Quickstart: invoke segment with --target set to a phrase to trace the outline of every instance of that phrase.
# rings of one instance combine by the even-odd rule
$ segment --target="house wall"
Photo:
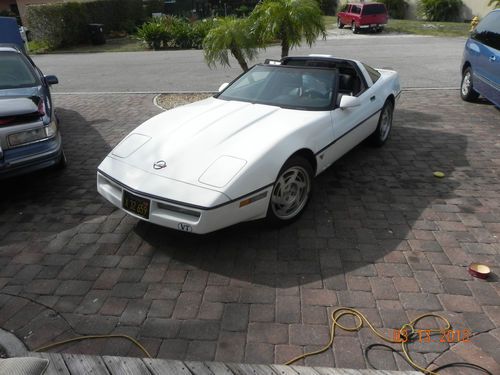
[[[471,20],[475,16],[483,17],[494,7],[488,5],[489,0],[462,0],[463,5],[461,15],[461,20]],[[418,0],[407,0],[409,7],[407,14],[407,18],[412,19],[417,18],[417,6]]]
[[[16,0],[0,0],[0,11],[5,10],[10,10],[10,5],[12,4],[16,4]]]

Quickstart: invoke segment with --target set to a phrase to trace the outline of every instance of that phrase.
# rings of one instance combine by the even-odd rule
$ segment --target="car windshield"
[[[368,4],[363,7],[362,14],[365,15],[385,14],[386,12],[385,6],[382,4]]]
[[[19,53],[13,52],[2,52],[0,55],[0,89],[7,89],[29,87],[35,86],[39,84],[39,81],[28,64]]]
[[[335,69],[330,69],[310,67],[302,67],[275,65],[257,65],[232,83],[228,88],[218,95],[218,99],[233,100],[270,105],[294,109],[317,110],[327,110],[331,107],[337,74]]]

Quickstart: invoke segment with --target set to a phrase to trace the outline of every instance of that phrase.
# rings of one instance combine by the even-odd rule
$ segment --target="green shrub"
[[[429,21],[452,21],[457,20],[461,10],[462,4],[462,0],[420,0],[418,6],[420,15],[425,19]]]
[[[317,0],[317,1],[322,12],[326,15],[335,15],[338,3],[338,1],[336,0]]]
[[[167,38],[167,32],[164,23],[159,19],[154,19],[151,21],[145,23],[137,29],[137,35],[139,39],[146,43],[148,47],[157,50],[161,48],[162,44]]]
[[[161,47],[166,48],[172,48],[187,49],[192,48],[201,49],[204,39],[210,30],[214,27],[215,21],[208,19],[191,23],[184,19],[170,15],[158,18],[154,18],[150,21],[145,23],[138,29],[137,36],[151,48],[156,50]]]
[[[210,30],[215,26],[216,22],[211,19],[205,19],[203,20],[194,22],[191,25],[192,30],[191,35],[191,48],[202,49],[203,47],[203,41]]]
[[[188,21],[182,18],[172,17],[172,21],[168,30],[168,31],[171,36],[170,47],[175,48],[185,49],[192,48],[191,27]]]
[[[408,4],[406,0],[378,0],[381,2],[385,4],[388,11],[389,15],[391,18],[400,19],[404,19],[408,8]]]
[[[55,4],[31,5],[27,6],[27,24],[35,40],[42,41],[52,49],[64,46],[73,46],[89,40],[88,23],[100,23],[104,25],[105,32],[116,31],[134,32],[136,25],[143,21],[142,0],[103,0],[87,2],[71,2]]]

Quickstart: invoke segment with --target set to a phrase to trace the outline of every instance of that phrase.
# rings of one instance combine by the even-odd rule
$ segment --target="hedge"
[[[100,23],[104,25],[105,32],[116,31],[126,31],[131,32],[144,20],[142,0],[101,0],[88,2],[72,2],[55,4],[31,5],[27,6],[27,23],[34,39],[45,42],[52,48],[75,45],[89,41],[88,23]]]

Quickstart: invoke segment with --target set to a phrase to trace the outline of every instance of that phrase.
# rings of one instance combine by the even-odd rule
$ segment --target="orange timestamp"
[[[424,343],[449,343],[470,342],[471,331],[467,329],[460,329],[456,330],[450,329],[446,330],[426,329],[415,329],[411,331],[402,329],[402,330],[393,329],[393,341],[399,343],[417,342]]]

